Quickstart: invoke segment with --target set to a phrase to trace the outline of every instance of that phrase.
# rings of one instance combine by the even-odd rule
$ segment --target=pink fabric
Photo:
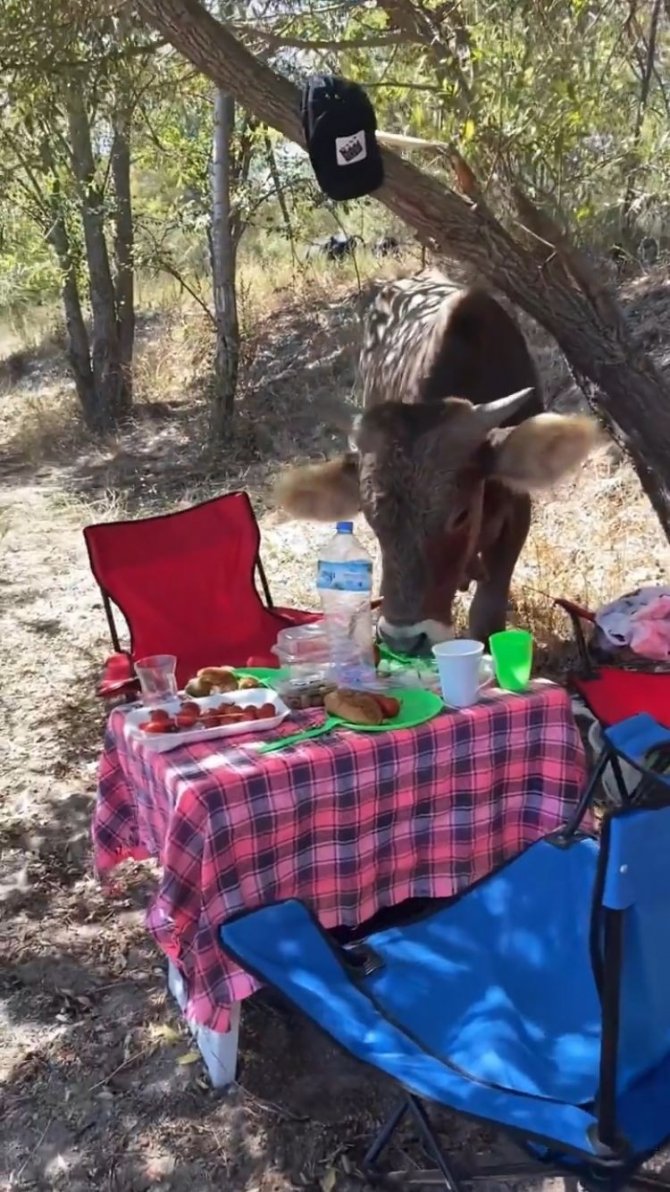
[[[666,661],[670,659],[670,595],[659,595],[631,616],[630,646],[633,651],[654,660]]]
[[[662,586],[646,586],[626,595],[602,607],[596,614],[596,624],[608,643],[616,647],[626,646],[639,655],[657,661],[670,661],[670,588]]]
[[[584,753],[565,690],[542,681],[521,696],[490,692],[474,707],[461,712],[446,711],[418,728],[368,734],[343,729],[264,756],[256,754],[252,735],[197,744],[162,754],[125,736],[123,710],[113,710],[108,724],[93,825],[96,866],[103,872],[127,857],[158,857],[163,871],[147,922],[161,949],[179,966],[188,990],[187,1013],[214,1030],[227,1030],[230,1004],[251,994],[258,984],[222,952],[216,929],[230,914],[275,900],[297,897],[312,907],[325,927],[359,925],[379,909],[412,897],[444,897],[459,892],[565,822],[579,797],[585,778]],[[283,735],[322,720],[323,711],[298,713],[275,735]]]

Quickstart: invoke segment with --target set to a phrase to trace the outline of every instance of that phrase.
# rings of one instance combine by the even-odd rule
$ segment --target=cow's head
[[[452,636],[451,611],[455,591],[476,576],[478,550],[487,537],[487,519],[492,518],[490,499],[484,508],[485,484],[494,480],[504,506],[505,490],[528,493],[550,487],[585,459],[598,438],[597,425],[590,417],[545,413],[530,418],[511,428],[499,429],[528,400],[529,389],[478,407],[465,400],[452,398],[440,402],[414,405],[388,402],[370,408],[356,420],[350,439],[350,452],[335,460],[292,470],[279,481],[278,501],[289,513],[300,518],[334,521],[362,512],[379,541],[382,555],[382,636],[397,645],[423,636],[433,642]]]

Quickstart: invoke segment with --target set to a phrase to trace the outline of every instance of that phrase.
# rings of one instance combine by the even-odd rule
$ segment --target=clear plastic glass
[[[175,655],[159,655],[147,656],[136,661],[134,668],[139,679],[143,702],[147,705],[155,705],[167,698],[177,695],[176,667],[177,659]]]

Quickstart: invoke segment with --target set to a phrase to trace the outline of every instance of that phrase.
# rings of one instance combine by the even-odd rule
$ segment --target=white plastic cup
[[[484,648],[483,642],[466,639],[453,639],[433,645],[432,651],[437,663],[442,695],[446,704],[460,708],[468,707],[476,703],[481,683],[480,669]]]
[[[177,695],[176,667],[177,659],[175,655],[155,655],[144,657],[136,661],[134,668],[140,682],[143,703],[148,706],[158,704],[163,700]]]

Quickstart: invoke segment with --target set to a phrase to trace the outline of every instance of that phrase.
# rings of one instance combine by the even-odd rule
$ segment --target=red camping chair
[[[670,728],[670,672],[656,672],[640,669],[628,669],[598,662],[589,646],[584,629],[585,624],[595,625],[595,613],[567,600],[558,599],[554,602],[565,611],[571,619],[579,654],[580,669],[570,675],[571,684],[582,698],[598,721],[606,727],[642,712],[650,714],[664,726]]]
[[[177,655],[177,680],[180,688],[202,667],[209,665],[249,666],[249,658],[256,655],[266,666],[279,665],[271,651],[280,630],[292,625],[309,623],[319,619],[320,614],[273,606],[268,583],[259,557],[260,531],[247,493],[235,491],[178,512],[136,520],[92,525],[83,529],[92,572],[100,588],[115,653],[107,661],[98,694],[105,696],[127,694],[138,687],[132,665],[137,658],[160,652]],[[123,614],[130,634],[130,650],[122,652],[112,606]],[[263,604],[254,582],[257,570],[267,604]]]

